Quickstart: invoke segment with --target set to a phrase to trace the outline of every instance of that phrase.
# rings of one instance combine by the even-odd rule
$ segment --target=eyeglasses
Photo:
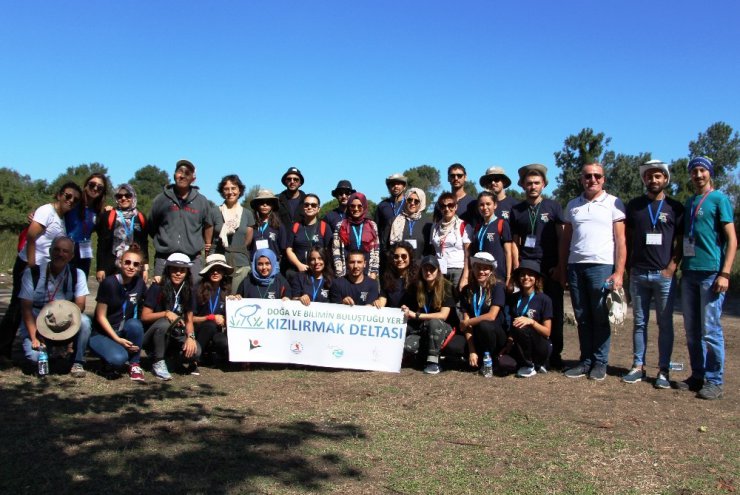
[[[94,192],[101,192],[104,190],[105,186],[102,184],[91,182],[90,181],[87,185],[87,189]]]
[[[117,200],[128,199],[132,199],[133,195],[129,193],[119,193],[115,195],[115,199]]]
[[[413,198],[409,198],[405,201],[411,205],[417,205],[421,203],[422,202],[418,199]]]
[[[290,176],[292,177],[286,177],[285,181],[288,182],[300,182],[300,178],[298,177]]]
[[[318,203],[312,203],[304,202],[303,206],[305,207],[303,208],[318,208]]]
[[[457,179],[462,178],[466,175],[465,174],[459,173],[451,173],[447,176],[450,178]]]
[[[360,204],[361,205],[354,204],[350,204],[349,206],[348,204],[348,209],[353,210],[362,210],[363,208],[364,207]]]
[[[141,266],[141,262],[137,261],[129,260],[131,259],[127,259],[122,262],[124,266],[132,266],[135,268],[137,268]]]
[[[443,209],[451,209],[449,210],[455,209],[457,205],[454,203],[445,203],[441,205],[442,210]]]
[[[80,197],[77,195],[68,192],[63,194],[65,201],[71,201],[72,203],[76,203],[79,201]]]
[[[408,258],[408,254],[393,254],[393,259],[396,260],[407,260]]]
[[[583,174],[582,177],[587,180],[591,180],[592,179],[598,181],[602,179],[604,175],[600,174],[592,173],[594,174]]]

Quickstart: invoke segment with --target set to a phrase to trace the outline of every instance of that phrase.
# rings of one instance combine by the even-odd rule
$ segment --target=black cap
[[[423,257],[419,266],[429,265],[435,267],[435,269],[439,269],[440,267],[439,262],[436,256],[432,255],[427,255]]]
[[[515,273],[522,269],[526,269],[530,271],[535,272],[538,276],[542,277],[542,275],[540,267],[540,263],[535,260],[525,259],[520,261],[520,264],[514,272]]]
[[[299,177],[300,181],[300,185],[304,185],[304,178],[300,171],[300,170],[295,167],[290,167],[283,175],[281,179],[281,183],[285,186],[286,178],[289,175],[296,175]]]
[[[340,190],[347,190],[351,194],[357,192],[352,186],[351,182],[348,180],[340,180],[337,184],[336,188],[331,192],[332,196],[335,198]]]

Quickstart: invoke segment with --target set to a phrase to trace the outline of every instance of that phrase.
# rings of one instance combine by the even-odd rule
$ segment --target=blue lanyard
[[[264,233],[268,226],[268,222],[266,219],[261,226],[258,229],[261,235],[261,237],[264,237]]]
[[[402,198],[402,199],[398,208],[392,205],[392,209],[394,216],[394,217],[398,216],[401,211],[402,210],[405,203],[405,198]]]
[[[416,222],[416,220],[412,221],[413,220],[407,220],[407,224],[410,238],[412,237],[412,234],[413,228]]]
[[[362,235],[364,227],[364,222],[360,225],[358,230],[357,226],[353,225],[351,226],[354,236],[356,240],[357,248],[360,249],[362,245]]]
[[[689,238],[693,240],[694,224],[695,218],[702,204],[710,192],[714,191],[711,189],[704,194],[699,202],[695,208],[691,209],[690,217],[690,221]],[[698,195],[694,195],[691,201],[692,206]]]
[[[521,308],[521,304],[524,299],[520,297],[518,306],[517,310],[518,316],[525,316],[527,312],[529,305],[533,298],[536,292],[532,292],[523,308]]]
[[[486,225],[479,230],[477,235],[479,243],[479,251],[483,251],[483,245],[489,227],[494,220],[493,218],[492,220],[485,224]]]
[[[482,286],[479,290],[479,294],[474,294],[473,299],[473,303],[474,307],[473,308],[475,317],[479,317],[485,302],[485,296]]]
[[[128,303],[128,300],[124,300],[123,305],[122,312],[123,318],[125,321],[126,317],[126,311]],[[133,318],[136,319],[138,314],[137,307],[138,309],[138,303],[135,303],[134,306],[133,314]]]
[[[317,295],[321,289],[321,288],[323,284],[323,278],[320,278],[319,281],[318,285],[315,285],[315,279],[312,275],[310,278],[311,279],[312,289],[312,296],[311,301],[315,301]]]
[[[650,204],[648,204],[648,210],[652,226],[653,231],[656,230],[656,227],[659,216],[660,213],[665,199],[661,199],[658,205],[655,215],[654,216]]]
[[[121,211],[119,210],[117,213],[119,220],[123,226],[125,234],[127,239],[133,239],[134,225],[134,221],[135,217],[132,217],[130,225],[127,225],[126,220],[123,216]]]
[[[210,314],[215,314],[215,312],[219,304],[220,292],[220,287],[219,285],[215,298],[213,298],[209,300],[209,304]]]

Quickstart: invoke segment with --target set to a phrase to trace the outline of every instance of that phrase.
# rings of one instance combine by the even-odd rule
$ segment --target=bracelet
[[[210,321],[214,321],[215,320],[215,316],[214,314],[210,314],[206,316],[206,320]]]
[[[716,276],[720,276],[725,278],[729,280],[730,276],[731,275],[727,272],[721,272]]]

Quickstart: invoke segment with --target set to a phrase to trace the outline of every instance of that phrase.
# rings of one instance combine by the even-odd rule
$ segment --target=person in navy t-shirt
[[[372,305],[379,296],[378,287],[378,282],[364,275],[365,265],[365,257],[363,253],[359,251],[351,251],[348,256],[347,269],[347,275],[334,281],[329,292],[329,299],[331,303],[343,304],[352,306],[357,305]]]

